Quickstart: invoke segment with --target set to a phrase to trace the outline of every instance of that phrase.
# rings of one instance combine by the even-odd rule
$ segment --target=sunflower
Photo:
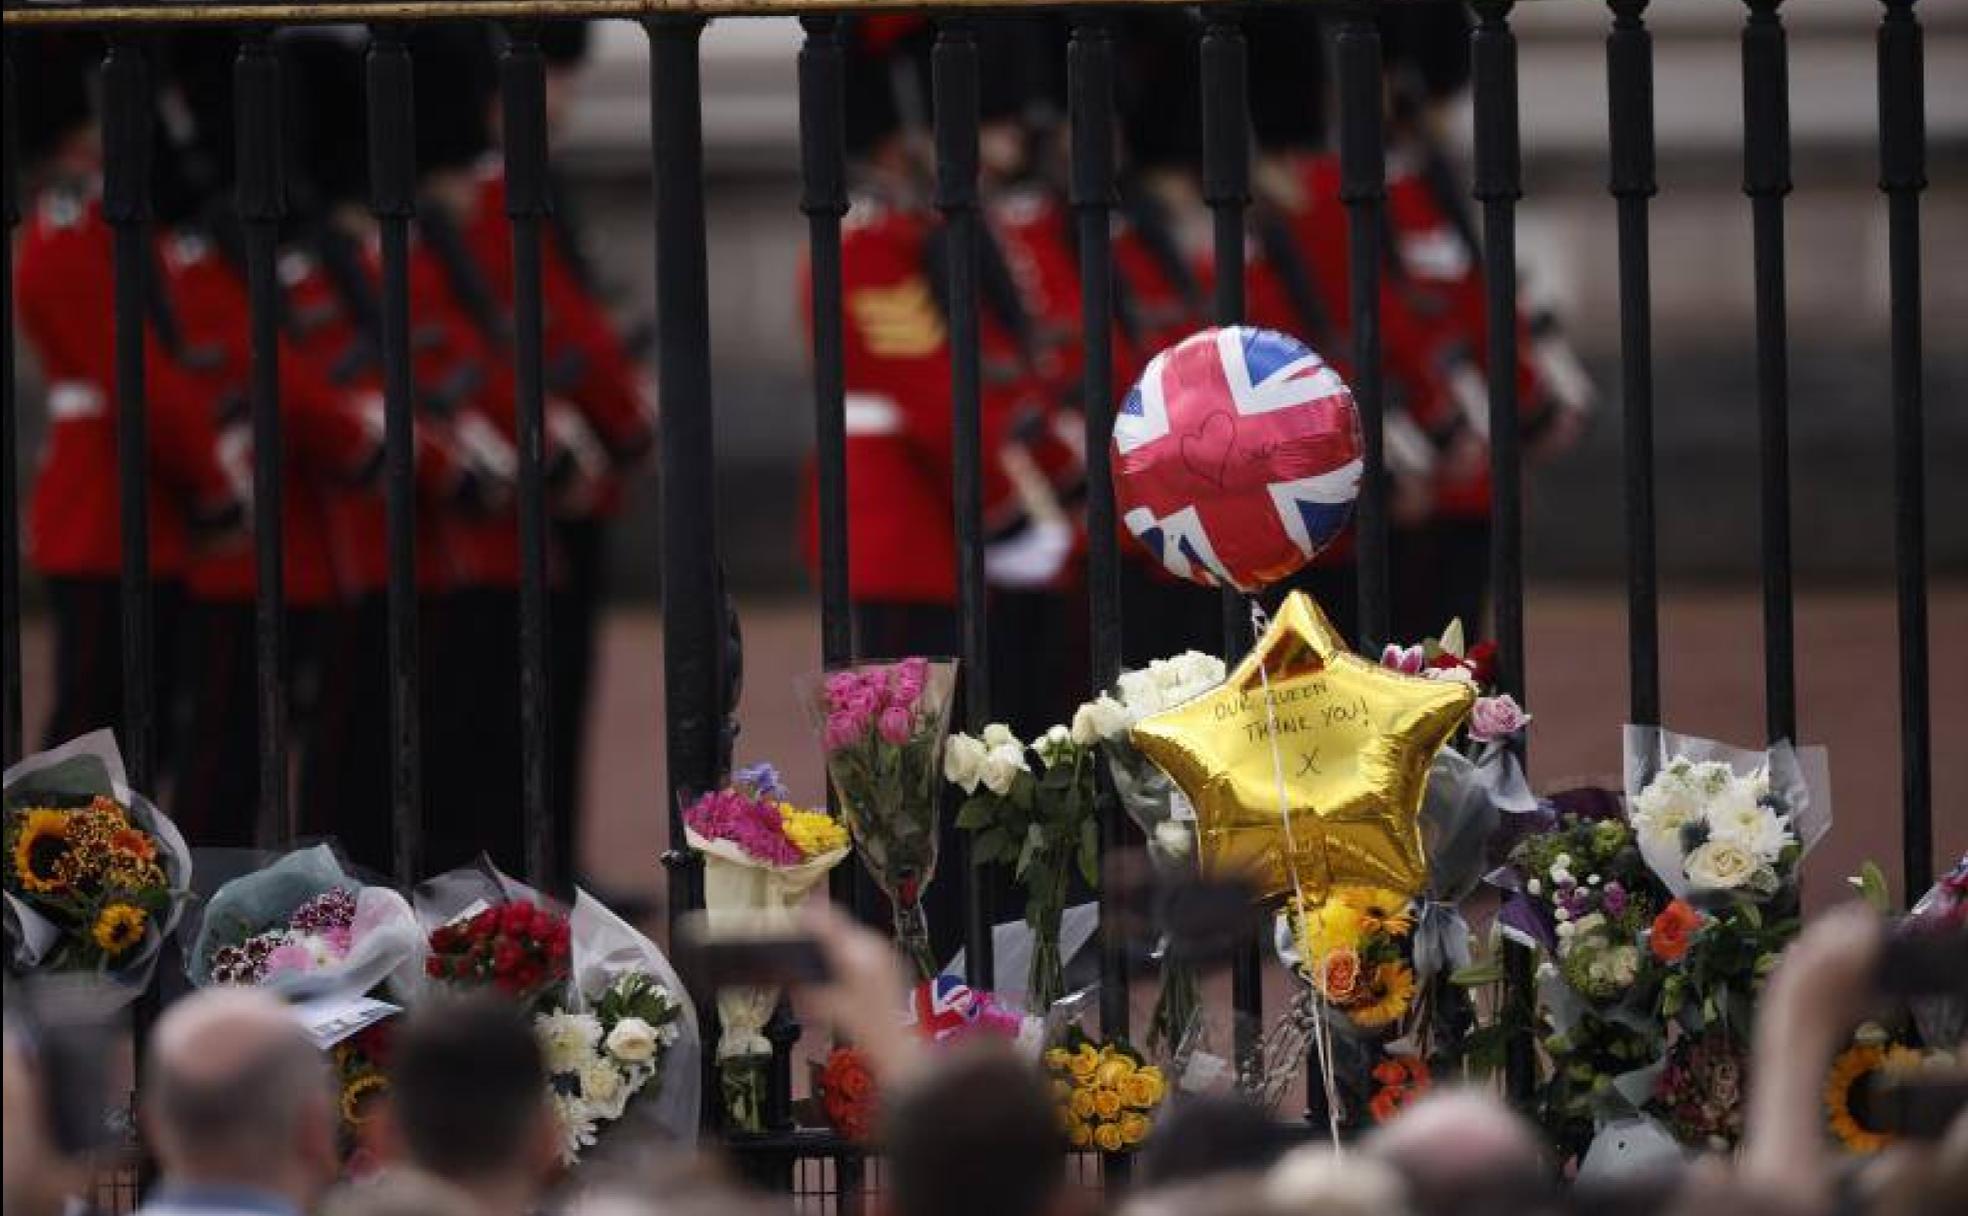
[[[1370,886],[1339,887],[1335,892],[1335,898],[1354,910],[1358,917],[1361,930],[1365,935],[1382,934],[1394,937],[1406,936],[1414,929],[1414,918],[1410,910],[1411,902],[1407,896],[1392,890]]]
[[[1884,1074],[1908,1071],[1920,1067],[1922,1054],[1910,1048],[1896,1045],[1857,1044],[1842,1052],[1833,1063],[1822,1092],[1822,1099],[1830,1132],[1851,1152],[1863,1155],[1874,1154],[1889,1146],[1895,1140],[1891,1134],[1867,1127],[1861,1120],[1861,1109],[1868,1089]]]
[[[146,912],[132,905],[123,903],[111,903],[103,908],[92,929],[92,938],[105,954],[112,957],[123,954],[142,940],[148,919]]]
[[[1303,909],[1298,920],[1298,945],[1302,958],[1316,960],[1342,949],[1357,949],[1366,935],[1365,925],[1358,909],[1338,899],[1330,899],[1321,904]]]
[[[1369,986],[1372,996],[1360,1003],[1347,1008],[1346,1015],[1357,1025],[1364,1029],[1376,1029],[1396,1022],[1407,1013],[1413,1001],[1416,989],[1415,978],[1411,969],[1402,962],[1383,963],[1374,970]]]
[[[68,852],[71,815],[66,811],[36,807],[25,812],[16,836],[12,856],[14,873],[24,890],[33,893],[60,893],[68,886],[62,876],[60,864]]]
[[[342,1119],[352,1127],[360,1127],[374,1117],[376,1102],[389,1091],[387,1077],[377,1072],[363,1072],[349,1079],[342,1088],[340,1102]]]

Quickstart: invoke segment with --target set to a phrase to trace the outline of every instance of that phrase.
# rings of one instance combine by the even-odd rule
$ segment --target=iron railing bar
[[[421,731],[422,677],[418,611],[414,410],[408,280],[410,223],[416,208],[414,129],[414,69],[400,26],[377,26],[365,63],[371,208],[379,228],[382,277],[380,301],[385,424],[385,456],[388,574],[387,601],[390,679],[392,873],[405,888],[419,875],[422,857]]]
[[[13,234],[22,217],[17,165],[16,98],[12,37],[8,38],[0,58],[0,105],[4,105],[4,156],[0,158],[4,180],[6,234],[0,245],[0,310],[0,416],[0,669],[0,764],[11,767],[23,754],[24,731],[21,668],[21,631],[19,557],[19,492],[17,481],[19,443],[14,325]]]
[[[798,58],[802,209],[808,220],[810,302],[820,565],[821,657],[825,667],[848,662],[853,658],[847,495],[842,247],[842,222],[850,204],[846,185],[844,67],[838,18],[826,14],[802,19],[805,37]],[[855,907],[862,880],[860,866],[840,866],[829,875],[830,895],[842,907]],[[838,814],[837,798],[830,782],[827,791],[830,810]]]
[[[983,461],[981,425],[981,361],[978,301],[982,220],[978,192],[980,114],[977,43],[968,17],[940,18],[931,57],[936,175],[934,203],[944,220],[954,439],[954,496],[960,648],[966,729],[980,731],[991,719],[989,652],[983,530]],[[994,988],[990,913],[972,860],[969,834],[962,837],[960,874],[964,875],[966,976],[973,988]]]
[[[1497,643],[1499,688],[1521,700],[1525,700],[1522,541],[1521,466],[1517,380],[1517,330],[1516,201],[1522,196],[1516,40],[1508,21],[1515,0],[1475,0],[1479,21],[1471,36],[1474,105],[1475,197],[1482,205],[1492,497],[1492,555],[1494,638]],[[1505,1082],[1511,1099],[1521,1105],[1529,1102],[1535,1081],[1532,956],[1527,948],[1507,943],[1504,949],[1506,1013]]]
[[[1910,903],[1932,884],[1931,755],[1928,652],[1920,246],[1920,195],[1925,186],[1924,66],[1923,35],[1912,0],[1887,0],[1878,37],[1880,186],[1888,198],[1891,383],[1894,434],[1895,550],[1899,642],[1904,896]]]
[[[1119,201],[1113,156],[1115,120],[1114,39],[1110,22],[1102,15],[1082,12],[1073,19],[1068,47],[1068,109],[1072,154],[1069,200],[1077,229],[1084,348],[1082,395],[1087,473],[1088,598],[1091,683],[1095,696],[1116,684],[1122,664],[1122,611],[1115,497],[1111,473],[1111,442],[1114,410],[1113,339],[1114,269],[1111,230],[1113,210]],[[1109,932],[1101,939],[1101,1026],[1105,1035],[1125,1037],[1129,1030],[1129,958],[1123,934]],[[1103,857],[1117,857],[1127,841],[1127,822],[1103,766],[1097,774],[1101,793],[1101,848]],[[1115,919],[1109,891],[1102,886],[1102,920],[1109,924]]]
[[[113,229],[114,290],[113,315],[121,559],[121,621],[124,705],[121,749],[132,788],[149,789],[156,774],[153,611],[154,595],[149,545],[146,376],[145,372],[148,277],[151,272],[149,179],[152,121],[151,79],[145,55],[132,34],[113,39],[103,66],[104,217]]]
[[[1341,198],[1348,215],[1349,312],[1353,320],[1354,397],[1361,421],[1363,465],[1355,528],[1358,575],[1359,649],[1373,655],[1388,638],[1390,622],[1388,531],[1384,445],[1384,370],[1380,305],[1385,215],[1385,144],[1381,103],[1383,69],[1378,0],[1359,0],[1344,7],[1336,41],[1340,116]]]
[[[290,844],[297,833],[288,780],[286,603],[284,573],[283,446],[279,373],[280,287],[277,272],[279,228],[285,205],[280,112],[280,67],[261,29],[242,40],[234,67],[236,152],[235,199],[244,239],[250,320],[249,390],[253,447],[253,520],[257,583],[255,601],[255,679],[258,720],[259,803],[254,840],[264,849]]]
[[[507,209],[514,261],[513,319],[517,399],[518,508],[521,555],[519,638],[523,834],[527,875],[536,887],[546,882],[560,859],[554,858],[554,810],[549,759],[555,727],[552,714],[545,483],[545,388],[542,289],[542,223],[550,209],[545,108],[545,69],[534,26],[520,22],[509,27],[500,66]]]
[[[1607,40],[1609,109],[1610,189],[1616,201],[1620,319],[1628,615],[1629,719],[1636,724],[1657,725],[1661,719],[1658,630],[1657,528],[1655,510],[1655,462],[1650,261],[1649,199],[1656,193],[1652,37],[1643,21],[1648,0],[1609,0],[1616,19]]]
[[[1751,199],[1754,255],[1756,376],[1759,423],[1766,733],[1771,741],[1797,738],[1794,672],[1794,618],[1791,545],[1784,197],[1791,189],[1786,38],[1776,0],[1745,0],[1750,12],[1741,36],[1744,131],[1744,191]]]
[[[727,619],[721,597],[714,524],[715,451],[709,333],[700,56],[702,19],[680,17],[649,20],[652,161],[656,248],[657,370],[665,421],[661,433],[665,715],[671,848],[665,859],[670,872],[668,899],[673,931],[677,915],[702,906],[702,860],[684,844],[681,810],[684,798],[716,788],[719,783]]]
[[[1202,196],[1212,213],[1215,275],[1213,302],[1215,323],[1220,326],[1242,325],[1246,314],[1246,212],[1250,202],[1250,131],[1247,46],[1238,11],[1231,5],[1215,5],[1206,10],[1206,27],[1199,46],[1202,106]],[[1252,1057],[1263,1031],[1263,945],[1255,934],[1236,950],[1231,961],[1232,1006],[1235,1012],[1234,1049],[1240,1067]],[[1223,651],[1226,662],[1235,664],[1249,644],[1248,607],[1244,596],[1228,586],[1222,590]]]

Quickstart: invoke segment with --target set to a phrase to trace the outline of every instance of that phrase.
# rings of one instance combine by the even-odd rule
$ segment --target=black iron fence
[[[77,24],[104,29],[105,218],[114,231],[123,667],[127,673],[152,672],[144,349],[153,121],[148,32],[161,25],[223,23],[247,30],[237,61],[237,202],[251,293],[261,835],[274,844],[293,834],[287,793],[280,391],[275,333],[276,235],[284,212],[278,125],[268,119],[280,84],[266,38],[275,27],[306,23],[368,23],[370,205],[381,230],[395,873],[406,883],[419,873],[418,659],[408,229],[417,208],[410,116],[416,97],[404,29],[426,19],[481,18],[506,24],[499,70],[516,290],[526,872],[536,880],[550,871],[555,796],[546,758],[555,727],[547,694],[541,227],[549,208],[543,65],[532,22],[549,17],[635,17],[649,37],[661,434],[666,722],[670,806],[678,793],[715,786],[725,759],[728,627],[718,559],[699,45],[707,18],[799,15],[806,38],[799,56],[801,208],[809,223],[819,493],[822,654],[828,664],[854,657],[847,582],[841,220],[848,210],[840,14],[872,7],[849,0],[338,0],[339,2],[12,6],[4,12],[13,31]],[[937,27],[933,59],[937,205],[945,220],[955,440],[961,658],[970,674],[964,716],[973,729],[989,719],[979,400],[979,62],[972,15],[987,8],[1063,8],[1069,13],[1070,203],[1076,215],[1086,349],[1084,386],[1092,682],[1109,686],[1121,667],[1119,558],[1107,454],[1116,391],[1110,314],[1115,267],[1108,232],[1119,199],[1110,149],[1115,126],[1115,3],[929,5]],[[1919,195],[1925,185],[1921,30],[1914,0],[1882,0],[1878,33],[1879,183],[1890,223],[1891,366],[1879,377],[1879,424],[1893,427],[1900,627],[1903,879],[1909,892],[1931,882]],[[1655,193],[1652,44],[1644,0],[1608,0],[1609,186],[1617,218],[1631,719],[1656,724],[1660,711],[1648,199]],[[1797,737],[1788,472],[1784,200],[1790,186],[1785,32],[1778,0],[1746,0],[1742,30],[1743,188],[1753,215],[1767,719],[1771,739]],[[1487,296],[1496,635],[1502,687],[1525,702],[1521,451],[1512,320],[1516,315],[1516,209],[1522,195],[1513,0],[1473,0],[1474,198],[1479,204]],[[1334,0],[1342,198],[1349,217],[1354,387],[1364,426],[1366,474],[1357,508],[1361,647],[1377,646],[1388,635],[1387,489],[1382,452],[1382,336],[1378,321],[1385,171],[1379,14],[1399,0]],[[1246,48],[1239,3],[1206,4],[1199,53],[1203,100],[1203,198],[1212,211],[1219,268],[1242,266],[1251,194]],[[19,757],[22,741],[16,449],[19,432],[10,262],[4,416],[0,414],[5,757]],[[132,781],[143,788],[154,770],[158,725],[153,689],[146,677],[125,680],[121,738]],[[1107,1031],[1125,1032],[1129,957],[1110,934],[1101,953]],[[1255,943],[1237,960],[1233,993],[1241,1024],[1261,1024]],[[989,934],[981,900],[972,893],[966,922],[972,980],[989,984]],[[701,902],[701,879],[686,852],[669,856],[674,914]],[[1237,272],[1215,275],[1214,312],[1219,323],[1243,319],[1244,280]],[[1531,1043],[1521,1036],[1510,1047],[1512,1092],[1526,1093],[1531,1080]],[[21,220],[12,119],[8,119],[7,221]],[[1242,648],[1241,612],[1226,602],[1225,646]],[[1103,843],[1116,847],[1124,833],[1110,812]]]

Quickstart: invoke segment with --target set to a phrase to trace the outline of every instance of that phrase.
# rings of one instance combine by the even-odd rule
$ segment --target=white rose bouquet
[[[1643,859],[1675,896],[1698,906],[1767,902],[1796,888],[1801,857],[1830,828],[1829,786],[1821,749],[1798,750],[1783,741],[1762,752],[1749,752],[1652,728],[1628,727],[1626,743],[1626,793],[1628,812]]]
[[[1122,673],[1113,691],[1079,707],[1070,731],[1073,741],[1087,747],[1097,742],[1107,759],[1115,791],[1123,809],[1143,832],[1151,862],[1163,878],[1193,873],[1197,864],[1194,809],[1171,779],[1131,744],[1128,731],[1145,716],[1178,706],[1218,686],[1226,677],[1226,665],[1220,657],[1190,650],[1169,658],[1153,660],[1146,668]],[[1146,1041],[1152,1051],[1164,1059],[1180,1051],[1195,1024],[1201,1008],[1195,971],[1163,953],[1162,984]]]

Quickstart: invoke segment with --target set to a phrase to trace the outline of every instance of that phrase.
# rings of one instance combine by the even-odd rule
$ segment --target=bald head
[[[1550,1179],[1550,1164],[1541,1140],[1533,1127],[1495,1096],[1477,1090],[1447,1090],[1432,1094],[1408,1108],[1393,1122],[1375,1131],[1365,1143],[1369,1152],[1394,1166],[1406,1180],[1415,1208],[1424,1214],[1446,1210],[1470,1210],[1470,1204],[1494,1194],[1508,1205],[1520,1205],[1543,1189]]]
[[[281,1001],[252,988],[215,988],[196,993],[171,1006],[152,1030],[142,1097],[145,1126],[167,1176],[203,1182],[223,1182],[288,1190],[300,1187],[325,1164],[332,1175],[334,1158],[331,1078],[326,1060]]]

